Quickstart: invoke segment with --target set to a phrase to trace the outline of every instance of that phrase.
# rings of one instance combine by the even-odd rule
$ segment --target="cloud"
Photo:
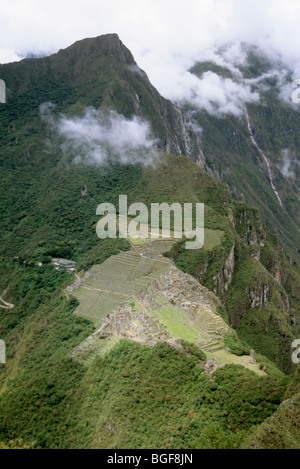
[[[20,60],[20,56],[19,56],[13,51],[9,49],[1,48],[0,49],[0,63],[8,63],[15,62]]]
[[[153,34],[153,39],[147,38],[151,46],[142,50],[141,44],[139,54],[135,54],[139,65],[147,71],[150,79],[163,95],[170,99],[177,101],[188,98],[192,103],[193,100],[211,112],[229,112],[238,113],[241,108],[241,100],[257,100],[257,94],[253,95],[251,88],[252,83],[239,81],[239,86],[221,79],[219,92],[214,93],[218,79],[212,74],[203,77],[200,84],[188,72],[195,62],[209,60],[226,67],[238,76],[237,65],[246,63],[246,55],[241,45],[245,43],[252,44],[275,61],[281,60],[287,69],[292,69],[294,77],[300,76],[300,65],[298,48],[299,34],[298,20],[300,12],[300,1],[257,0],[250,2],[246,0],[212,0],[181,3],[181,7],[176,1],[173,5],[167,0],[160,9],[157,22],[160,34]],[[287,89],[281,94],[290,101],[291,92]],[[162,26],[163,21],[166,26]]]
[[[55,106],[51,103],[43,103],[40,107],[40,112],[42,119],[48,123],[51,129],[55,131],[62,139],[61,148],[68,159],[71,158],[74,163],[80,163],[98,165],[104,165],[113,160],[123,164],[140,163],[145,165],[149,165],[153,163],[157,156],[156,141],[152,135],[151,128],[148,122],[138,117],[134,116],[128,119],[114,111],[108,111],[97,110],[92,107],[86,108],[81,116],[70,117],[64,116],[54,117],[51,111]]]
[[[289,149],[283,149],[282,152],[282,160],[278,166],[282,174],[287,178],[293,181],[297,178],[297,173],[299,177],[300,163],[297,159],[295,152]]]
[[[299,28],[300,6],[299,0],[201,0],[138,0],[101,0],[88,0],[84,2],[77,0],[43,2],[36,0],[1,0],[0,31],[2,47],[13,54],[25,56],[29,53],[54,52],[86,37],[92,37],[113,32],[118,33],[122,41],[132,52],[138,64],[148,75],[151,82],[164,97],[177,101],[195,96],[199,105],[204,105],[213,112],[230,112],[237,113],[244,99],[254,100],[258,97],[251,92],[251,83],[222,80],[218,83],[214,75],[206,75],[198,84],[188,71],[197,61],[212,59],[224,63],[231,71],[246,58],[240,45],[244,42],[255,45],[275,60],[281,59],[287,68],[292,70],[294,78],[300,78],[299,40],[300,32]],[[0,54],[0,62],[7,59]],[[202,99],[199,92],[204,93]]]
[[[192,76],[182,84],[185,88],[184,98],[183,99],[191,103],[194,107],[206,109],[209,113],[221,116],[225,114],[241,115],[243,112],[245,102],[259,102],[259,94],[256,92],[252,92],[251,86],[242,82],[238,83],[230,78],[224,78],[213,72],[207,71],[200,79],[196,77]]]

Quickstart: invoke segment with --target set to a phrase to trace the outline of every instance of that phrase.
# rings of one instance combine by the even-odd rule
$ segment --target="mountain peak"
[[[99,36],[92,38],[87,38],[76,42],[67,48],[65,49],[61,49],[58,53],[58,55],[70,55],[76,58],[79,55],[92,56],[97,57],[101,56],[112,57],[122,63],[129,65],[137,65],[132,54],[126,46],[122,42],[119,37],[116,33]]]

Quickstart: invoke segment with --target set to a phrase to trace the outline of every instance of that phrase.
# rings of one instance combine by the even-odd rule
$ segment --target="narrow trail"
[[[123,293],[113,290],[102,289],[90,287],[83,285],[82,284],[82,288],[88,290],[93,291],[97,291],[102,292],[109,293],[125,297],[127,298],[131,298],[133,296],[125,293]]]
[[[172,261],[166,261],[159,259],[145,256],[143,253],[139,253],[140,256],[145,259],[150,260],[157,262],[158,262],[170,265],[170,266],[172,265]]]
[[[144,253],[139,251],[134,244],[130,242],[132,249],[141,257],[145,259],[162,263],[167,264],[171,266],[173,265],[172,260],[166,261],[168,260],[162,260],[164,259],[162,255],[160,254],[153,254],[153,257],[149,257],[151,254],[150,250],[151,248],[149,245],[149,249],[144,252]],[[145,253],[149,255],[148,256],[146,255],[145,254]]]
[[[3,304],[2,306],[0,303],[0,308],[7,309],[12,309],[14,306],[14,304],[6,302],[0,295],[0,300]]]
[[[247,123],[248,129],[251,139],[252,142],[256,148],[259,152],[267,166],[268,173],[270,184],[272,188],[273,192],[274,192],[281,207],[283,208],[283,203],[273,181],[273,178],[271,169],[269,161],[267,157],[261,148],[260,148],[255,139],[252,130],[249,115],[246,106],[245,107],[245,115]]]

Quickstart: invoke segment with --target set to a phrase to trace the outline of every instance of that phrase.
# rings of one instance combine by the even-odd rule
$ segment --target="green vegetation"
[[[290,256],[299,263],[299,234],[300,220],[299,183],[300,179],[299,164],[299,134],[300,118],[299,107],[285,104],[280,95],[282,87],[277,77],[265,77],[262,83],[264,87],[257,85],[253,85],[253,91],[258,91],[261,96],[260,102],[247,104],[247,108],[250,119],[252,131],[259,146],[265,153],[270,162],[276,187],[283,202],[283,209],[281,208],[269,182],[269,178],[265,162],[251,141],[245,117],[240,118],[232,115],[216,116],[208,114],[205,110],[193,109],[195,117],[203,130],[203,149],[206,160],[206,166],[210,173],[227,183],[234,198],[238,200],[244,200],[250,205],[259,208],[266,224],[271,231],[275,233],[284,245]],[[248,57],[248,64],[240,67],[245,78],[256,78],[265,73],[272,73],[277,66],[281,69],[283,64],[275,64],[269,60],[256,50],[249,49],[247,53]],[[204,73],[210,71],[226,79],[239,80],[239,76],[234,76],[231,71],[212,62],[196,63],[190,71],[201,78]],[[284,171],[285,164],[290,160],[289,171]],[[192,106],[187,105],[187,111]],[[290,86],[293,81],[290,77]]]
[[[274,414],[259,426],[253,429],[243,443],[243,448],[266,449],[298,449],[300,445],[299,434],[299,411],[300,407],[299,396],[299,388],[300,379],[299,366],[288,387],[285,397],[286,398],[278,408]]]
[[[243,192],[249,204],[260,207],[265,219],[278,228],[278,238],[268,232],[257,209],[232,200],[228,187],[210,176],[189,158],[161,153],[155,166],[111,163],[104,167],[72,164],[73,155],[63,153],[63,140],[40,118],[39,107],[42,102],[54,102],[53,116],[78,115],[88,106],[115,110],[129,118],[137,112],[136,93],[139,97],[138,114],[149,120],[160,149],[184,147],[178,128],[178,114],[171,103],[162,99],[142,72],[138,73],[125,63],[85,41],[51,57],[0,66],[1,77],[8,84],[8,103],[0,108],[1,223],[0,244],[0,296],[15,307],[0,310],[0,336],[7,346],[7,363],[0,366],[0,448],[221,448],[299,446],[299,428],[297,424],[299,376],[292,373],[290,344],[299,331],[299,278],[299,267],[284,252],[286,246],[297,260],[295,231],[298,206],[285,182],[278,176],[288,213],[283,215],[263,174],[258,169],[255,153],[248,140],[245,124],[235,119],[216,119],[203,113],[197,115],[204,130],[204,149],[210,170],[220,171],[236,196]],[[217,309],[224,321],[236,328],[225,335],[225,343],[235,355],[220,349],[214,352],[221,367],[210,376],[202,363],[213,356],[210,349],[200,350],[195,336],[215,332],[216,317],[203,311],[192,323],[187,320],[186,312],[153,289],[150,280],[156,280],[159,270],[157,262],[143,263],[138,253],[145,249],[143,244],[135,243],[137,254],[131,255],[129,241],[122,239],[98,239],[96,232],[98,203],[108,202],[117,206],[119,194],[128,194],[128,204],[142,201],[149,209],[154,202],[205,203],[205,242],[201,251],[185,251],[185,240],[153,243],[153,255],[165,254],[181,270],[192,275],[219,298]],[[117,336],[100,337],[95,350],[86,347],[86,341],[95,331],[95,322],[101,322],[111,308],[118,307],[120,298],[128,301],[136,328],[142,327],[133,314],[143,313],[141,304],[134,297],[142,285],[152,291],[155,303],[152,314],[177,337],[183,339],[180,347],[162,342],[154,346],[121,339]],[[294,114],[285,121],[286,113],[282,109],[274,116],[280,142],[265,124],[270,101],[266,107],[248,108],[259,142],[279,164],[279,146],[291,144],[291,140],[279,133],[291,124]],[[80,279],[90,269],[92,275],[86,279],[90,292],[81,287],[65,293],[79,279],[72,273],[55,269],[51,263],[53,256],[75,261]],[[249,348],[256,350],[255,358],[260,365],[247,363]],[[268,421],[274,417],[276,438],[268,433]],[[290,411],[293,423],[286,438],[281,434],[288,424]],[[220,336],[212,346],[224,345]],[[74,357],[82,344],[81,357]],[[267,143],[266,132],[271,136]]]
[[[184,351],[189,354],[196,357],[199,360],[203,362],[207,361],[206,360],[206,354],[198,347],[194,344],[183,340],[180,341],[181,345]]]
[[[291,327],[290,311],[298,319],[299,303],[299,272],[299,268],[290,263],[278,239],[271,236],[267,233],[257,209],[249,207],[242,203],[230,204],[229,210],[235,227],[234,232],[227,217],[218,216],[219,227],[223,226],[224,234],[219,245],[210,250],[204,247],[200,250],[194,251],[186,251],[183,241],[178,242],[166,256],[173,258],[177,267],[186,272],[195,276],[205,286],[216,293],[221,299],[225,308],[221,314],[235,329],[240,339],[261,354],[267,357],[283,370],[288,372],[292,370],[292,364],[290,358],[290,346],[293,336],[299,330]],[[277,281],[279,276],[281,284]],[[210,218],[208,223],[214,219]]]
[[[196,63],[190,70],[191,74],[192,73],[200,78],[202,78],[203,74],[209,72],[215,73],[216,74],[224,78],[234,79],[234,75],[233,74],[228,68],[224,67],[223,67],[212,62],[202,62],[200,63]]]
[[[101,448],[194,448],[201,447],[212,448],[223,447],[226,439],[226,447],[233,448],[239,445],[250,428],[268,415],[277,407],[285,388],[285,379],[278,381],[268,377],[259,377],[241,367],[231,366],[218,370],[213,383],[198,364],[198,357],[182,352],[162,343],[152,347],[143,347],[139,344],[122,341],[107,355],[105,360],[98,359],[91,366],[85,376],[85,392],[80,417],[80,432],[83,437],[74,443],[78,446]],[[210,432],[215,426],[217,421],[220,428],[220,433],[212,444]],[[99,415],[99,405],[102,410]]]
[[[249,355],[251,351],[249,347],[243,344],[238,337],[236,332],[234,329],[230,329],[225,333],[224,337],[224,341],[225,345],[229,348],[232,353],[239,356],[244,355]]]
[[[36,444],[40,447],[64,447],[64,431],[72,426],[72,420],[68,414],[68,406],[73,400],[73,395],[83,376],[81,366],[66,355],[73,346],[93,331],[90,324],[82,318],[77,318],[72,315],[75,305],[58,293],[54,293],[50,301],[39,306],[31,316],[26,316],[20,324],[14,327],[10,333],[5,336],[8,353],[8,360],[7,365],[1,365],[0,371],[1,375],[0,413],[1,417],[0,440],[5,443],[12,439],[22,438],[26,444]]]

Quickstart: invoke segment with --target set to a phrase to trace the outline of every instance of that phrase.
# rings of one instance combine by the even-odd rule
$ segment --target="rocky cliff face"
[[[293,259],[299,262],[299,240],[300,214],[299,185],[300,175],[298,130],[300,123],[299,105],[292,105],[292,99],[286,101],[281,98],[284,86],[292,91],[292,77],[286,78],[286,82],[280,82],[279,76],[283,77],[284,65],[274,62],[256,50],[249,48],[246,53],[247,59],[239,68],[245,79],[261,80],[259,85],[253,81],[252,90],[258,92],[260,99],[255,103],[245,103],[243,114],[236,116],[230,114],[214,115],[206,110],[193,107],[194,115],[202,129],[202,146],[205,157],[207,171],[215,177],[228,184],[233,197],[261,210],[265,224],[277,235]],[[190,71],[201,79],[207,71],[217,74],[221,79],[231,79],[239,81],[228,69],[220,67],[214,62],[196,64]],[[192,109],[192,102],[188,104]]]
[[[299,306],[298,302],[297,283],[298,274],[287,258],[278,239],[270,235],[267,231],[258,210],[241,203],[228,208],[228,218],[231,228],[231,236],[227,231],[222,240],[222,246],[217,246],[209,251],[205,251],[199,257],[199,261],[192,264],[189,256],[174,250],[174,259],[180,266],[185,262],[188,267],[188,271],[193,273],[196,278],[218,296],[225,308],[230,325],[237,330],[246,343],[276,362],[287,371],[291,369],[291,361],[289,355],[290,347],[295,333],[298,320],[297,313]]]
[[[261,250],[266,244],[266,230],[263,223],[261,216],[258,210],[249,208],[251,207],[246,206],[245,209],[242,204],[240,208],[236,213],[235,218],[235,223],[236,229],[241,239],[250,249],[250,253],[252,257],[260,261]]]

